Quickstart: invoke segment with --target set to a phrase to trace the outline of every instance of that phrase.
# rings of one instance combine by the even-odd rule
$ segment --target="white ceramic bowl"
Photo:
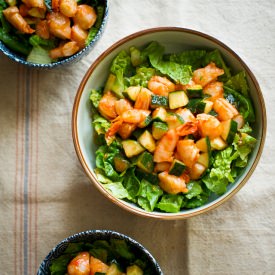
[[[260,157],[264,144],[266,129],[266,114],[264,100],[259,85],[253,74],[248,67],[236,53],[227,46],[218,40],[210,36],[197,31],[187,29],[171,27],[162,27],[138,32],[124,38],[113,45],[100,56],[97,59],[88,70],[81,83],[77,92],[74,104],[72,120],[72,129],[73,139],[77,155],[84,169],[88,176],[101,193],[110,200],[121,207],[133,213],[143,216],[164,219],[177,219],[190,217],[205,212],[218,206],[234,195],[247,181],[255,169]],[[176,213],[148,212],[135,205],[116,198],[105,190],[103,186],[99,183],[93,170],[95,167],[95,147],[93,139],[93,129],[91,125],[91,109],[89,99],[89,95],[92,88],[96,89],[103,86],[107,78],[111,62],[116,55],[123,49],[128,50],[130,46],[143,47],[152,41],[156,41],[165,46],[166,52],[178,52],[187,49],[219,49],[225,61],[235,74],[242,70],[246,71],[248,83],[250,88],[250,94],[254,105],[256,117],[256,121],[253,127],[254,131],[253,134],[257,141],[256,147],[251,155],[247,166],[237,178],[235,182],[229,185],[226,193],[221,196],[211,196],[207,204],[197,208],[186,210]]]

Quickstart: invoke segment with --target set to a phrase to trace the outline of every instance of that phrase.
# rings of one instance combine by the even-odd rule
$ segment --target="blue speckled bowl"
[[[102,23],[98,32],[92,41],[85,48],[73,55],[69,57],[53,63],[47,64],[40,64],[29,62],[26,61],[25,57],[11,50],[1,41],[0,42],[0,51],[12,60],[16,62],[18,62],[29,67],[40,68],[48,68],[48,69],[67,64],[70,64],[79,61],[83,56],[87,55],[94,46],[97,41],[98,41],[102,34],[107,20],[108,14],[108,10],[109,6],[108,4],[108,0],[104,0],[105,10]]]
[[[160,275],[164,275],[160,267],[154,258],[141,244],[129,237],[120,233],[114,231],[108,230],[90,230],[75,234],[67,238],[62,241],[55,247],[51,251],[46,257],[41,264],[38,270],[37,275],[50,275],[50,271],[49,268],[51,264],[52,260],[57,258],[64,252],[67,247],[69,243],[80,242],[84,241],[87,242],[92,242],[96,240],[108,240],[111,238],[122,239],[126,241],[139,255],[144,255],[148,260],[154,273],[152,274]]]

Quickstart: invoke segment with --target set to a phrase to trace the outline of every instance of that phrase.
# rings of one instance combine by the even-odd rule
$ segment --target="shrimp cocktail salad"
[[[183,209],[196,208],[207,203],[211,194],[221,195],[225,193],[228,185],[234,181],[248,162],[248,158],[257,140],[251,136],[252,126],[255,119],[254,111],[249,95],[249,89],[244,70],[234,75],[226,65],[219,51],[189,50],[173,54],[164,54],[164,47],[153,41],[145,49],[130,48],[128,52],[123,50],[112,61],[108,78],[104,88],[91,91],[90,99],[92,103],[93,115],[93,125],[99,147],[96,152],[96,165],[95,172],[100,183],[117,198],[131,202],[148,211],[178,212]]]
[[[83,1],[69,0],[0,0],[0,40],[9,48],[22,56],[26,57],[26,61],[43,64],[48,64],[73,55],[87,46],[95,37],[102,23],[104,12],[104,5],[103,1],[97,0],[85,0]]]
[[[61,275],[65,274],[70,275],[97,275],[101,274],[112,275],[150,275],[154,274],[148,260],[138,251],[124,240],[112,238],[109,240],[98,240],[91,242],[70,243],[62,255],[52,261],[50,267],[50,275]]]

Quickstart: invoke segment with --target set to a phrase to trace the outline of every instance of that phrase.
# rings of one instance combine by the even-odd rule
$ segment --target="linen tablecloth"
[[[62,239],[74,233],[90,229],[111,229],[126,234],[140,242],[155,256],[164,272],[169,275],[198,274],[275,274],[275,148],[274,144],[275,124],[275,0],[260,1],[252,0],[235,1],[184,0],[180,1],[111,0],[109,17],[105,32],[90,54],[77,63],[67,67],[45,71],[29,69],[13,62],[1,54],[0,59],[0,162],[0,274],[19,275],[35,274],[40,263],[50,250]],[[81,80],[91,63],[114,42],[127,35],[146,28],[160,26],[173,26],[189,28],[207,33],[219,39],[233,49],[241,56],[254,73],[260,84],[265,100],[267,111],[268,126],[265,146],[261,159],[254,173],[246,185],[230,200],[218,208],[207,213],[187,220],[162,221],[140,217],[127,212],[107,201],[91,183],[83,171],[75,154],[71,134],[71,113],[75,94]]]

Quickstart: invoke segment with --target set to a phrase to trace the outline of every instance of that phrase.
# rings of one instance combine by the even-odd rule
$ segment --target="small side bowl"
[[[107,21],[109,8],[108,0],[103,0],[105,8],[102,22],[100,27],[97,33],[92,41],[84,48],[82,50],[71,56],[49,64],[42,64],[30,62],[26,61],[25,57],[15,52],[9,48],[1,41],[0,42],[0,51],[14,62],[17,62],[26,66],[34,68],[49,69],[50,69],[64,65],[66,65],[74,63],[78,61],[89,53],[95,45],[96,43],[102,35]]]
[[[150,266],[152,270],[154,275],[164,275],[158,263],[146,248],[138,242],[131,238],[123,234],[114,231],[108,230],[89,230],[83,232],[77,233],[63,240],[53,248],[50,252],[42,262],[38,270],[37,275],[50,275],[50,266],[53,260],[61,256],[66,249],[70,243],[83,242],[92,242],[98,240],[109,240],[112,238],[118,239],[125,240],[130,247],[137,253],[139,257],[142,256],[147,259]]]
[[[133,34],[122,39],[113,45],[102,54],[90,67],[84,77],[78,89],[75,99],[72,117],[72,132],[75,149],[78,157],[87,175],[100,192],[108,199],[122,208],[131,212],[145,217],[149,217],[167,220],[172,219],[181,219],[190,217],[204,213],[219,206],[230,198],[240,190],[248,180],[257,166],[259,160],[264,146],[266,131],[266,113],[264,99],[257,81],[254,75],[242,59],[231,49],[223,43],[215,38],[206,34],[193,30],[174,27],[160,27],[141,31]],[[158,211],[148,212],[131,203],[116,198],[105,189],[102,184],[98,181],[94,172],[95,164],[95,153],[96,149],[93,139],[93,129],[91,125],[91,108],[89,100],[89,96],[91,89],[98,89],[103,86],[108,76],[110,65],[114,57],[122,50],[128,50],[131,46],[142,47],[153,41],[156,41],[165,47],[167,53],[179,52],[188,49],[204,49],[209,50],[218,49],[221,53],[225,61],[233,71],[233,74],[243,70],[246,72],[248,84],[250,88],[250,95],[255,109],[256,121],[253,125],[253,136],[257,139],[257,143],[252,153],[249,158],[248,164],[237,178],[235,182],[228,185],[226,193],[221,196],[212,195],[207,203],[203,206],[192,209],[187,209],[177,213],[165,213]]]

